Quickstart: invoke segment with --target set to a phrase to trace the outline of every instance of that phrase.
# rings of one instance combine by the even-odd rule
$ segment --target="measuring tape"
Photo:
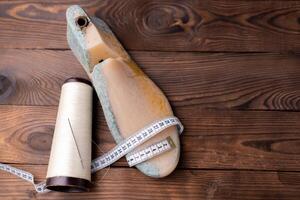
[[[143,162],[168,151],[176,147],[170,136],[167,138],[136,152],[133,152],[134,149],[150,139],[162,131],[169,127],[173,126],[177,126],[180,135],[182,133],[184,128],[178,118],[174,117],[168,117],[161,120],[155,122],[145,127],[126,139],[111,150],[103,155],[93,160],[91,164],[91,172],[94,173],[110,165],[118,160],[122,157],[126,155],[126,158],[129,165],[131,167]],[[36,191],[39,193],[49,192],[50,190],[46,189],[46,185],[45,181],[35,184],[34,180],[34,176],[30,173],[26,171],[13,167],[9,165],[0,163],[0,169],[15,175],[29,182],[34,185]]]
[[[46,190],[46,185],[45,181],[37,184],[34,183],[34,176],[30,173],[26,171],[13,167],[9,165],[0,163],[0,170],[3,170],[19,177],[29,182],[34,185],[35,189],[38,193],[47,192],[51,191],[47,189]]]
[[[156,156],[175,148],[175,145],[171,137],[168,137],[168,138],[155,144],[151,145],[145,149],[135,153],[129,153],[126,157],[128,163],[130,167],[134,166],[145,161],[150,159]]]

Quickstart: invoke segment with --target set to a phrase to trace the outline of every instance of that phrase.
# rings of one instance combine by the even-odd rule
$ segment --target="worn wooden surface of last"
[[[31,185],[7,173],[0,172],[0,199],[124,199],[128,198],[155,199],[300,199],[300,14],[300,2],[292,0],[241,0],[237,1],[213,0],[162,1],[144,0],[133,0],[123,1],[115,0],[91,1],[72,0],[68,1],[48,0],[14,1],[0,0],[0,161],[30,171],[40,180],[44,180],[49,156],[61,86],[65,79],[72,76],[87,76],[69,49],[66,40],[65,10],[69,5],[78,4],[84,7],[91,14],[100,17],[108,23],[132,56],[146,73],[156,82],[169,98],[175,113],[182,121],[186,128],[182,138],[182,153],[178,168],[169,177],[159,180],[146,177],[135,169],[128,167],[124,158],[114,164],[105,176],[106,170],[102,170],[93,177],[95,185],[89,193],[73,194],[57,193],[53,192],[46,195],[35,194]],[[99,103],[96,103],[95,116],[94,139],[105,152],[113,147],[114,143],[108,131]],[[95,147],[93,157],[102,154]]]

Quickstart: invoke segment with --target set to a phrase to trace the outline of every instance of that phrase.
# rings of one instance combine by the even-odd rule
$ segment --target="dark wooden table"
[[[69,194],[52,192],[46,195],[37,194],[29,183],[4,172],[0,172],[0,199],[125,199],[129,198],[156,199],[300,199],[300,56],[300,1],[286,0],[263,0],[171,1],[130,0],[84,1],[77,0],[67,1],[34,0],[28,1],[0,1],[0,161],[30,171],[41,181],[45,178],[61,85],[66,78],[74,76],[86,77],[85,72],[70,51],[66,41],[66,31],[65,10],[69,5],[80,4],[91,14],[102,18],[108,23],[132,56],[146,73],[154,80],[167,95],[177,116],[181,119],[186,128],[182,138],[182,152],[179,166],[173,174],[166,178],[157,180],[145,176],[135,169],[128,167],[124,159],[114,164],[103,178],[106,170],[99,171],[94,177],[95,185],[89,193]],[[103,116],[102,110],[98,106],[95,110],[95,125],[94,138],[103,150],[107,151],[114,146]],[[94,157],[102,153],[94,149]]]

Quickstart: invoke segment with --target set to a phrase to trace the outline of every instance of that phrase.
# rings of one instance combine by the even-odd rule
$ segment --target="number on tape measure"
[[[97,158],[92,161],[92,173],[93,173],[110,165],[133,150],[138,146],[142,144],[150,139],[159,133],[163,130],[169,127],[176,125],[178,129],[180,134],[182,133],[183,129],[183,127],[179,120],[175,117],[169,117],[162,120],[155,122],[144,128],[138,131],[134,134],[122,142],[120,143],[110,151],[102,156]]]
[[[153,144],[143,150],[137,152],[131,153],[125,156],[130,167],[134,166],[145,161],[150,159],[165,152],[169,151],[174,148],[175,148],[175,145],[170,136],[168,138],[161,141],[155,144]]]
[[[136,147],[142,144],[150,139],[165,129],[172,126],[176,125],[180,135],[183,131],[183,127],[179,120],[175,117],[169,117],[151,124],[148,126],[138,131],[130,137],[125,140],[119,144],[107,153],[93,160],[91,164],[91,169],[92,173],[94,173],[101,169],[106,167],[110,165],[127,154],[126,158],[130,167],[136,165],[168,151],[176,147],[175,145],[170,137],[167,138],[157,143],[151,145],[139,151],[131,153]],[[9,165],[0,163],[0,169],[15,175],[29,182],[34,185],[36,191],[39,193],[49,192],[50,190],[46,189],[46,182],[41,182],[37,184],[34,183],[34,176],[30,173],[11,166]]]

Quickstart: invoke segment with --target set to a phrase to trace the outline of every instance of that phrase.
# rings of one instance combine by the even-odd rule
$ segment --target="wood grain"
[[[100,17],[106,21],[132,56],[142,68],[166,94],[171,103],[176,114],[186,127],[181,139],[182,154],[178,167],[169,177],[158,180],[147,177],[134,168],[129,168],[124,158],[115,163],[106,174],[107,168],[98,172],[92,177],[95,184],[89,193],[72,194],[54,193],[39,195],[34,192],[32,185],[0,170],[0,199],[165,199],[247,199],[251,200],[266,199],[300,199],[300,86],[300,2],[293,0],[237,0],[233,1],[217,0],[202,1],[198,0],[181,1],[177,0],[70,0],[66,1],[54,0],[16,0],[12,1],[1,0],[0,8],[0,161],[31,172],[41,181],[45,179],[61,86],[65,79],[75,76],[88,78],[67,45],[65,11],[70,5],[78,4],[84,7],[92,15]],[[93,158],[112,148],[115,144],[108,130],[99,102],[95,101],[93,139],[99,146],[93,146]]]
[[[38,51],[8,50],[1,50],[0,78],[2,89],[0,86],[0,102],[3,104],[18,104],[45,105],[58,104],[61,87],[65,79],[75,76],[86,77],[85,73],[80,65],[69,51],[67,53],[63,51],[47,51],[42,53]],[[67,60],[63,58],[67,56]]]
[[[33,191],[33,187],[29,184],[20,179],[0,171],[1,180],[0,178],[0,198],[11,199],[62,199],[125,199],[156,199],[205,199],[209,200],[214,199],[246,199],[257,200],[262,199],[266,200],[273,199],[293,199],[298,200],[300,193],[300,177],[299,173],[290,172],[236,171],[202,170],[179,170],[175,172],[170,176],[166,178],[158,180],[144,176],[135,169],[112,168],[104,178],[105,169],[95,175],[94,178],[97,185],[91,188],[91,192],[87,193],[63,193],[53,192],[46,194],[37,194]],[[30,170],[40,180],[44,180],[46,172],[46,166],[36,165],[21,165],[21,169]]]
[[[105,20],[120,39],[127,49],[132,50],[186,51],[209,51],[276,52],[285,52],[289,51],[300,52],[300,27],[299,23],[300,11],[300,5],[299,1],[284,0],[272,1],[241,0],[233,1],[218,0],[202,1],[150,0],[129,0],[125,1],[113,0],[94,1],[72,0],[66,2],[56,1],[10,1],[5,0],[0,2],[0,48],[48,48],[63,49],[68,48],[65,34],[66,30],[65,11],[69,5],[78,4],[86,8],[89,14],[98,16]]]
[[[186,128],[184,134],[181,138],[182,144],[182,152],[180,164],[180,168],[207,169],[245,169],[293,171],[299,171],[300,167],[300,136],[299,132],[300,128],[300,115],[295,112],[284,113],[280,112],[236,111],[217,111],[201,110],[194,106],[190,108],[180,107],[176,110],[177,115],[182,121]],[[52,137],[54,129],[57,107],[55,106],[6,106],[2,105],[0,108],[0,129],[0,161],[8,163],[43,164],[47,164],[49,157]],[[95,115],[94,140],[104,152],[112,149],[115,145],[106,125],[102,112],[98,111]],[[115,164],[115,166],[128,166],[124,159],[123,159]],[[101,151],[94,145],[94,157],[101,155]]]
[[[203,108],[246,110],[300,110],[300,55],[264,54],[232,54],[228,53],[222,54],[183,53],[167,52],[129,52],[140,66],[160,87],[167,95],[173,106],[190,106],[197,105]],[[13,50],[1,49],[0,54],[0,104],[25,105],[58,105],[61,86],[65,79],[74,76],[87,78],[85,72],[70,51],[32,50]]]

